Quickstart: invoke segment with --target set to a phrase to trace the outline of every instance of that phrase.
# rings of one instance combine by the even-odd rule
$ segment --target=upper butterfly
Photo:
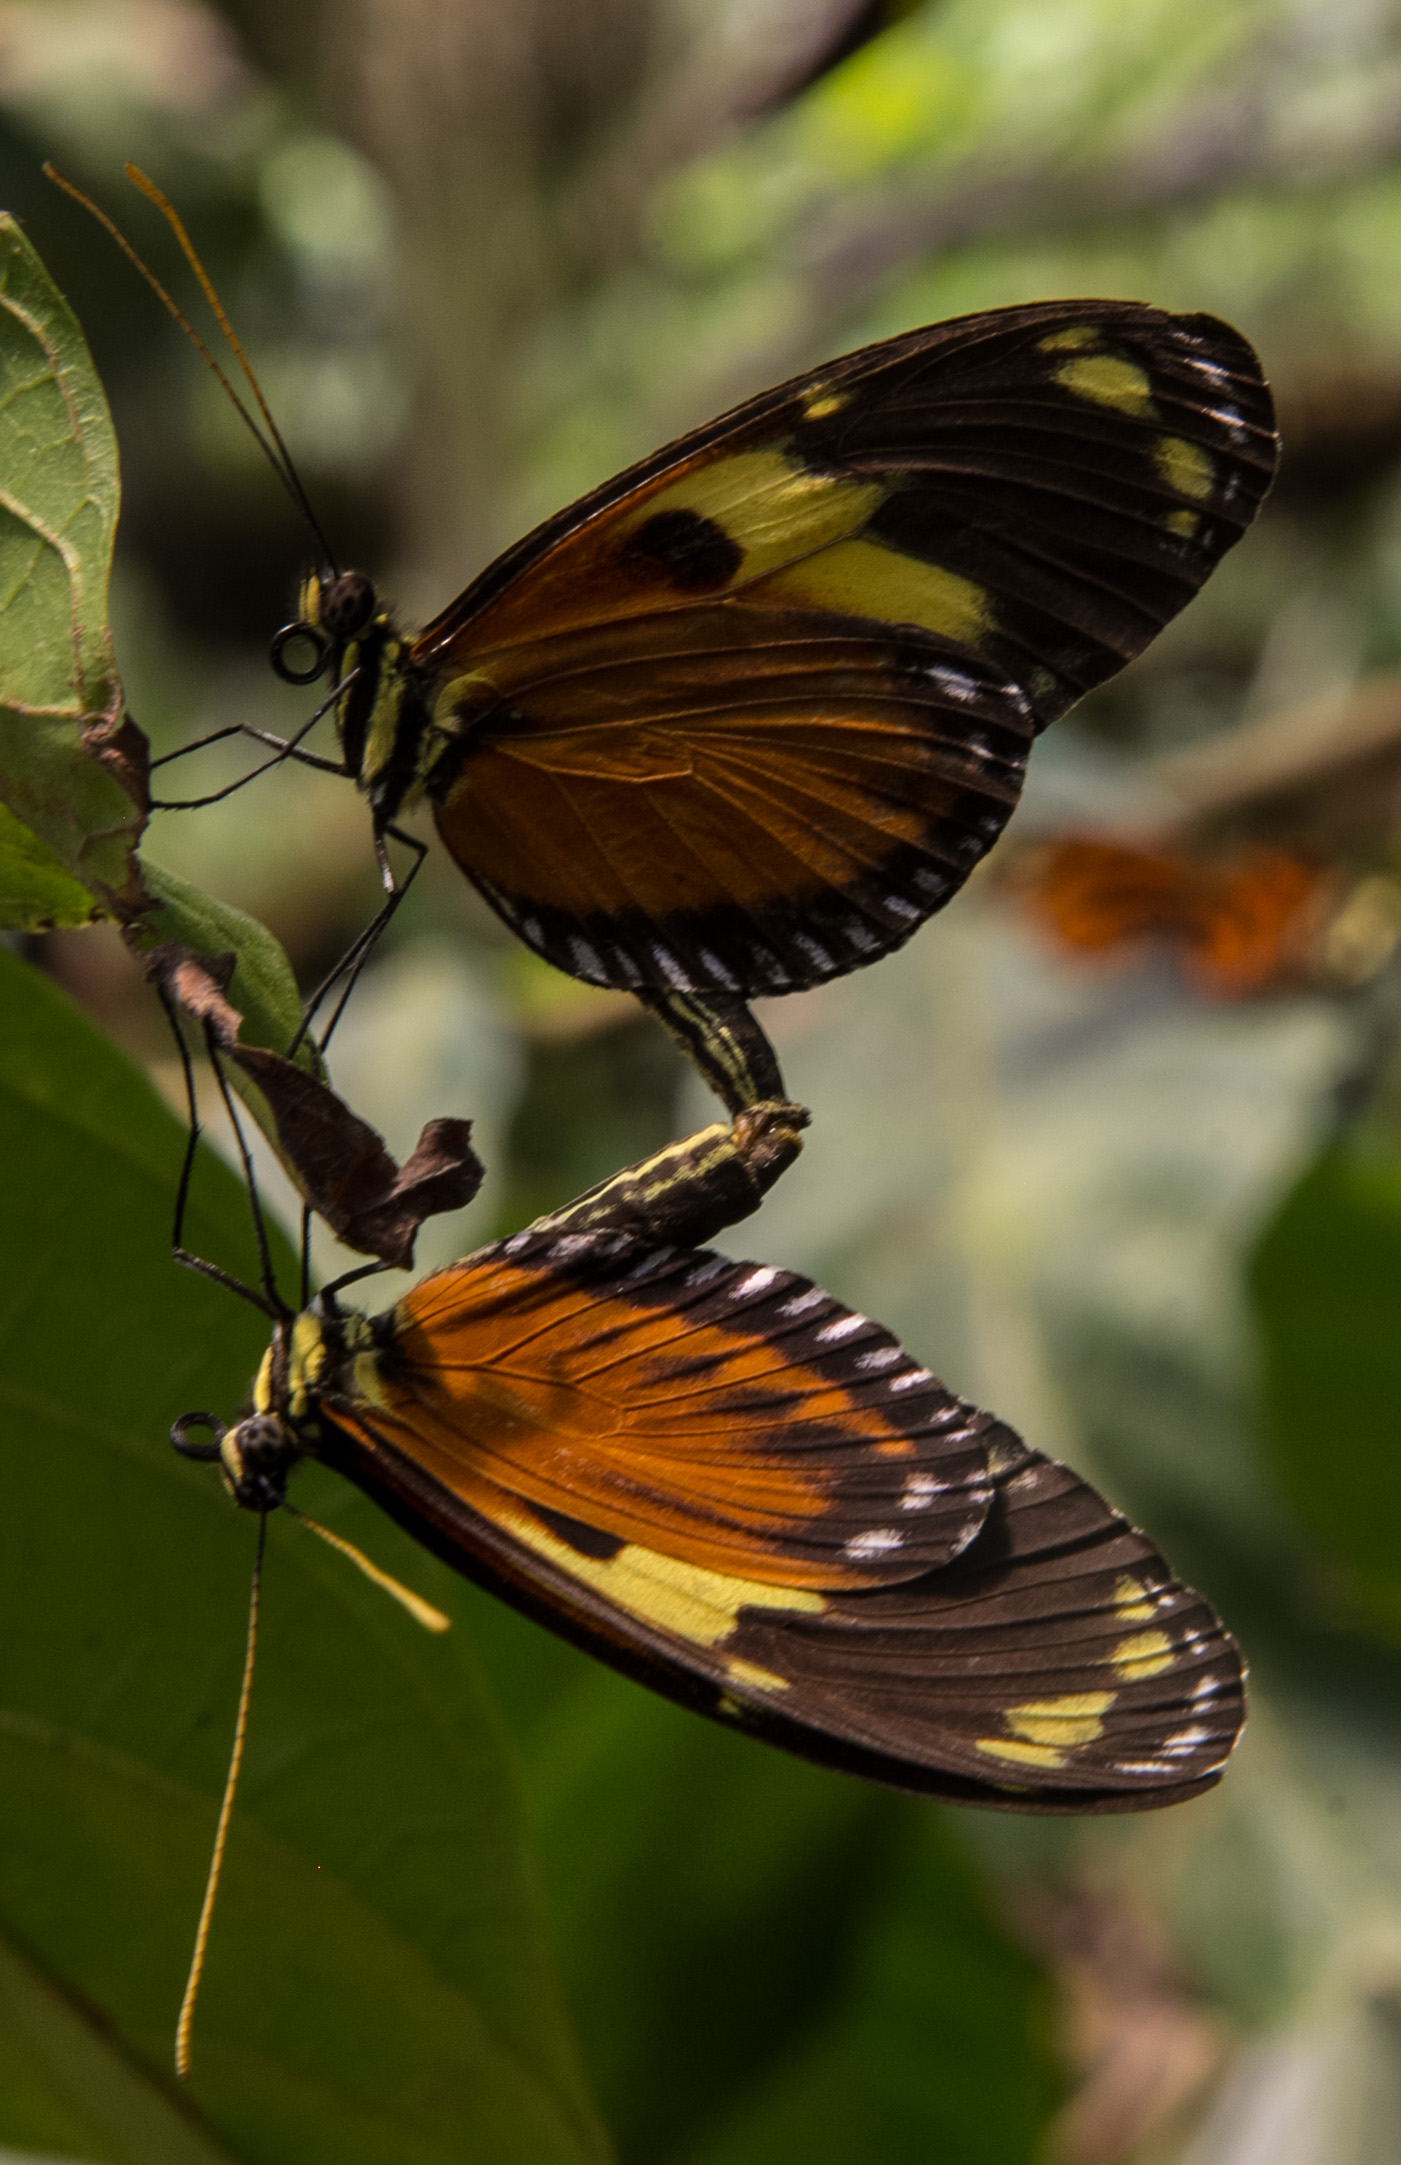
[[[757,995],[808,987],[886,955],[957,891],[1013,812],[1034,735],[1135,656],[1189,600],[1251,521],[1272,480],[1278,448],[1269,393],[1250,345],[1225,323],[1121,301],[1048,302],[969,316],[867,347],[767,392],[654,454],[551,519],[497,560],[415,638],[401,633],[362,573],[312,577],[272,653],[293,682],[333,670],[345,761],[371,800],[378,831],[425,795],[449,851],[500,915],[544,958],[589,983],[646,991]],[[292,666],[292,641],[311,638],[314,668]]]

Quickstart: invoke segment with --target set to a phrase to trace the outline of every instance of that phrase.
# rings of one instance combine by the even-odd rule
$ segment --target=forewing
[[[612,1664],[687,1705],[812,1759],[931,1794],[1028,1810],[1101,1811],[1142,1809],[1195,1794],[1217,1780],[1244,1718],[1240,1653],[1204,1599],[1174,1579],[1160,1554],[1078,1476],[1032,1452],[1005,1426],[962,1407],[988,1449],[993,1488],[978,1531],[950,1561],[894,1582],[868,1570],[864,1585],[814,1585],[809,1577],[743,1576],[676,1553],[671,1521],[647,1542],[605,1531],[584,1501],[562,1514],[499,1484],[450,1481],[421,1415],[380,1391],[326,1401],[322,1453],[458,1568]],[[917,1407],[924,1393],[923,1372],[890,1362],[877,1389]],[[691,1290],[733,1298],[733,1276]],[[652,1285],[662,1292],[670,1258]]]
[[[1132,302],[1046,303],[962,319],[864,349],[755,400],[621,476],[511,550],[416,642],[413,663],[435,682],[450,740],[431,782],[442,836],[465,870],[532,945],[571,972],[600,983],[754,993],[816,983],[888,952],[955,892],[1011,814],[1033,734],[1139,651],[1190,598],[1249,522],[1272,478],[1276,449],[1269,397],[1250,347],[1215,318],[1170,316]]]
[[[954,1556],[978,1531],[991,1499],[978,1413],[916,1364],[881,1326],[844,1308],[800,1276],[691,1249],[652,1248],[624,1235],[528,1231],[421,1281],[387,1320],[374,1395],[374,1427],[467,1505],[498,1522],[586,1529],[594,1544],[635,1545],[705,1571],[773,1587],[855,1588],[907,1579]]]

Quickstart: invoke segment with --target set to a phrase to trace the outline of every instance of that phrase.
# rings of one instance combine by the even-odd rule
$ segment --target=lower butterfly
[[[297,1461],[310,1456],[339,1470],[449,1564],[593,1654],[683,1704],[810,1759],[938,1797],[1028,1811],[1110,1812],[1187,1799],[1216,1783],[1244,1719],[1240,1653],[1205,1600],[1176,1579],[1154,1547],[1077,1475],[1026,1446],[1009,1427],[954,1395],[883,1328],[792,1273],[604,1228],[580,1232],[548,1220],[427,1277],[385,1314],[369,1318],[328,1292],[276,1325],[248,1416],[227,1430],[204,1414],[176,1423],[176,1444],[219,1459],[234,1499],[261,1514],[282,1503]],[[191,1446],[193,1423],[214,1427],[216,1443]]]

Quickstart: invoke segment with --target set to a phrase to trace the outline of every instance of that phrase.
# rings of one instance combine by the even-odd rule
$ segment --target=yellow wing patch
[[[981,1738],[976,1740],[975,1748],[986,1755],[1018,1764],[1045,1769],[1055,1769],[1065,1765],[1065,1754],[1047,1746],[999,1738]]]
[[[851,389],[828,385],[818,384],[810,387],[802,398],[802,409],[805,420],[816,421],[829,418],[851,404],[853,396]]]
[[[627,1544],[608,1560],[586,1556],[553,1535],[534,1518],[502,1514],[500,1523],[532,1550],[641,1620],[697,1645],[717,1646],[736,1628],[741,1608],[763,1608],[791,1613],[822,1614],[827,1605],[821,1595],[802,1589],[778,1588],[682,1562],[635,1544]],[[736,1681],[753,1683],[769,1673],[757,1670],[751,1675],[736,1675]],[[771,1680],[760,1687],[767,1689],[783,1679]]]
[[[1050,1767],[1064,1766],[1071,1752],[1097,1740],[1103,1733],[1103,1718],[1115,1701],[1116,1691],[1069,1694],[1042,1701],[1031,1701],[1004,1710],[1003,1719],[1010,1734],[1006,1737],[977,1739],[976,1748],[987,1755],[1023,1764]]]
[[[1084,324],[1068,326],[1048,335],[1037,342],[1039,351],[1050,353],[1065,351],[1080,351],[1098,346],[1102,334],[1097,326]]]
[[[697,466],[675,483],[645,497],[620,531],[633,534],[659,515],[683,510],[714,523],[743,553],[743,563],[729,585],[740,586],[860,531],[891,490],[885,483],[841,479],[811,471],[776,448],[740,453]]]
[[[1109,1659],[1125,1681],[1141,1681],[1161,1674],[1171,1667],[1174,1657],[1171,1641],[1164,1632],[1157,1631],[1137,1634],[1120,1642]]]
[[[1116,1582],[1113,1597],[1114,1607],[1125,1622],[1149,1621],[1155,1613],[1155,1605],[1142,1584],[1130,1574],[1121,1574]]]
[[[913,624],[952,641],[975,645],[996,626],[993,599],[983,587],[954,573],[866,538],[838,542],[814,557],[771,575],[764,583],[764,598],[803,607],[828,609],[887,622]]]
[[[1150,392],[1150,383],[1146,372],[1136,364],[1111,353],[1103,352],[1088,353],[1057,366],[1053,372],[1056,381],[1075,395],[1135,418],[1151,417],[1156,411]]]
[[[728,1675],[736,1684],[767,1692],[790,1689],[790,1680],[782,1675],[736,1657],[728,1660],[726,1666]]]
[[[1159,439],[1154,449],[1154,460],[1166,483],[1178,493],[1204,500],[1211,496],[1215,482],[1215,462],[1201,446],[1182,438],[1165,435]]]

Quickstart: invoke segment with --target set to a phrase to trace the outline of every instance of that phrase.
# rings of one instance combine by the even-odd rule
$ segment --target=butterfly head
[[[299,686],[316,681],[343,658],[346,649],[376,617],[379,602],[372,581],[359,571],[326,575],[313,571],[302,583],[298,600],[298,616],[275,634],[269,649],[273,670],[285,681]]]
[[[182,1416],[171,1427],[171,1441],[178,1452],[197,1461],[218,1463],[226,1490],[240,1507],[265,1513],[284,1502],[287,1473],[301,1452],[285,1422],[275,1415],[254,1412],[230,1428],[208,1413],[194,1412]],[[210,1441],[197,1440],[191,1431],[208,1430]]]
[[[409,698],[408,645],[379,601],[373,583],[360,571],[331,574],[312,572],[301,585],[298,618],[281,628],[271,641],[270,658],[275,672],[287,682],[304,686],[328,674],[334,687],[328,706],[334,705],[345,767],[369,797],[380,828],[419,790],[419,703]]]
[[[252,1409],[230,1427],[205,1411],[185,1414],[172,1425],[171,1442],[179,1453],[198,1461],[218,1464],[225,1487],[239,1507],[266,1513],[284,1502],[288,1473],[307,1448],[300,1432],[316,1417],[318,1381],[332,1353],[329,1336],[340,1337],[320,1301],[295,1319],[278,1322],[254,1384]],[[208,1440],[196,1436],[207,1430]]]

